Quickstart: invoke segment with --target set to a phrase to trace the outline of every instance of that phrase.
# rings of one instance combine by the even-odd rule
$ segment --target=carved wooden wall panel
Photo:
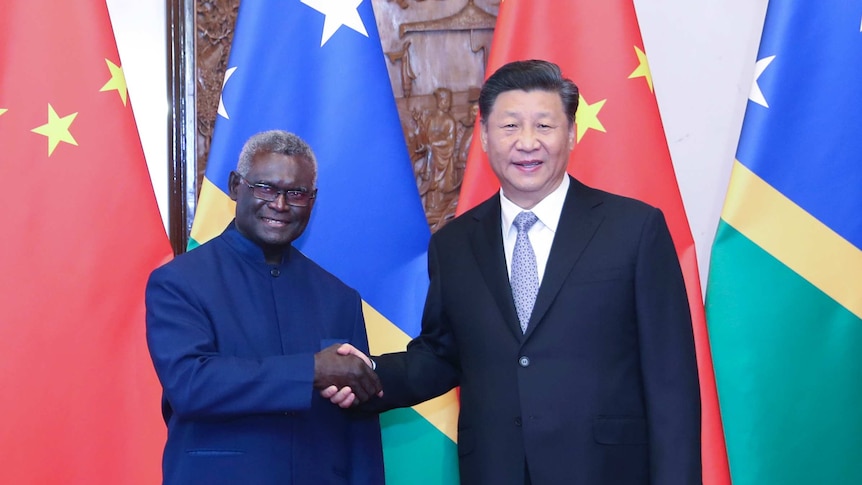
[[[435,231],[453,216],[477,109],[475,103],[481,83],[499,3],[495,0],[372,0],[403,130],[430,228]],[[199,187],[204,173],[238,8],[239,0],[183,0],[195,2],[195,81],[196,115],[195,146],[197,174],[195,187]]]
[[[196,0],[196,68],[195,72],[197,117],[196,130],[197,188],[204,175],[224,77],[240,0]]]
[[[433,232],[443,226],[454,214],[475,118],[479,87],[484,79],[484,69],[496,19],[497,4],[486,0],[375,0],[373,4],[401,122],[429,225]]]

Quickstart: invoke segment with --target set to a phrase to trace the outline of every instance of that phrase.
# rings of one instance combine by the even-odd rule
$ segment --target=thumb
[[[344,343],[337,349],[337,353],[340,355],[349,355],[355,351],[356,350],[352,345],[348,343]]]

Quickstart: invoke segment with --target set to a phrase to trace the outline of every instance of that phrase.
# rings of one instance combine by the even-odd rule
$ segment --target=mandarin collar
[[[262,248],[256,243],[240,233],[236,227],[235,220],[232,220],[224,231],[222,235],[226,242],[246,259],[257,264],[263,264],[269,266],[278,266],[267,262]],[[281,265],[288,263],[294,250],[293,246],[289,245],[283,253]]]

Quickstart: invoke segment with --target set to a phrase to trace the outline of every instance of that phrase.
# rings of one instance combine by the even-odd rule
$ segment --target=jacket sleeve
[[[699,387],[692,325],[684,281],[671,237],[662,214],[659,210],[654,210],[646,220],[638,249],[635,277],[635,292],[640,350],[649,434],[651,483],[674,485],[701,484],[701,457],[700,434],[701,424]]]
[[[430,283],[422,319],[422,328],[420,334],[408,344],[407,351],[382,355],[374,358],[377,365],[377,372],[382,382],[384,394],[383,398],[374,399],[363,405],[361,409],[378,412],[400,407],[412,406],[443,394],[459,384],[459,376],[457,350],[453,333],[442,303],[441,278],[435,241],[433,237],[429,246],[429,269]]]

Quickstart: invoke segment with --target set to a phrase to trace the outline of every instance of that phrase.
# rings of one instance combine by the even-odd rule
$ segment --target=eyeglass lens
[[[307,206],[312,198],[312,194],[306,191],[292,190],[283,190],[264,184],[256,184],[250,186],[255,197],[268,202],[272,202],[276,200],[280,194],[285,194],[285,199],[287,204],[297,206]]]

